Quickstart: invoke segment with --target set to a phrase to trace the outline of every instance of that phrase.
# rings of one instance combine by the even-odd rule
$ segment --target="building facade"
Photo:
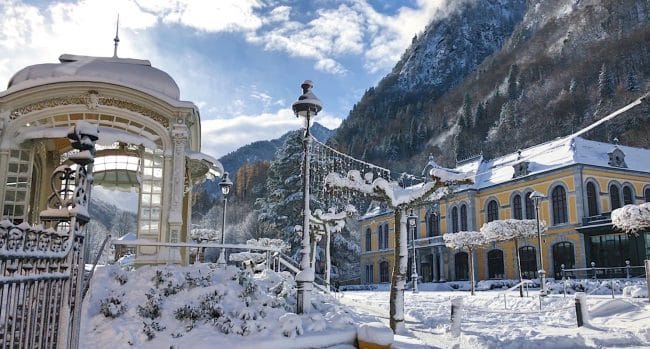
[[[610,215],[612,210],[627,204],[637,204],[650,201],[650,150],[597,142],[576,137],[559,139],[490,160],[476,158],[459,165],[455,170],[474,173],[474,184],[455,187],[452,195],[421,207],[415,213],[418,217],[415,242],[418,273],[423,282],[437,282],[469,279],[468,252],[447,249],[441,235],[464,231],[479,231],[483,223],[504,219],[536,219],[536,205],[528,196],[533,191],[539,191],[547,197],[539,202],[539,216],[549,228],[542,236],[542,259],[548,277],[560,278],[562,269],[585,268],[594,264],[598,267],[624,267],[629,260],[631,266],[642,265],[644,259],[650,258],[650,231],[634,236],[613,230]],[[389,283],[393,264],[394,225],[392,212],[375,207],[361,218],[361,280],[365,283]],[[491,244],[477,250],[475,257],[477,280],[518,278],[515,246],[513,242]],[[536,278],[539,265],[537,237],[518,241],[522,274],[526,278]],[[409,235],[409,251],[408,276],[411,276],[412,238]]]

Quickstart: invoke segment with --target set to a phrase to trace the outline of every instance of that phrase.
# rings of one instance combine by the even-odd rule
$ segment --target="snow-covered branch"
[[[615,209],[611,214],[612,223],[615,227],[624,231],[630,234],[638,234],[639,232],[650,228],[650,203],[644,203],[639,205],[627,205],[621,208]]]
[[[190,238],[195,241],[199,242],[208,241],[216,241],[219,235],[219,234],[216,230],[212,229],[192,229],[190,232]]]
[[[529,237],[533,236],[537,234],[537,224],[536,220],[528,220],[509,219],[505,220],[498,220],[486,223],[481,227],[480,232],[484,235],[487,242],[497,242]],[[546,229],[546,225],[544,221],[540,219],[540,232],[544,232]]]
[[[395,181],[388,181],[383,178],[377,178],[373,180],[372,175],[369,173],[362,178],[361,173],[355,169],[348,172],[347,176],[343,176],[337,173],[329,173],[325,178],[325,187],[329,189],[348,189],[376,198],[386,201],[390,207],[397,207],[405,205],[412,205],[417,202],[426,200],[431,201],[436,201],[450,193],[447,186],[456,183],[471,183],[472,174],[455,172],[447,169],[437,168],[431,171],[433,181],[418,185],[405,188],[400,187],[399,183]]]
[[[453,249],[472,249],[479,246],[484,245],[489,242],[485,239],[485,235],[480,232],[474,231],[458,231],[460,232],[444,234],[443,237],[446,246]]]
[[[260,238],[258,239],[250,239],[246,241],[246,245],[262,247],[274,247],[281,251],[286,251],[289,247],[286,242],[280,239]]]

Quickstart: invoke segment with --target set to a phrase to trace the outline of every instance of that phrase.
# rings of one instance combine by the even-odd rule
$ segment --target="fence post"
[[[612,299],[614,299],[615,298],[614,293],[614,286],[613,288],[614,283],[614,279],[610,279],[610,284]]]
[[[463,298],[459,297],[451,300],[451,316],[450,333],[454,336],[460,336],[460,327],[462,315],[463,302]]]
[[[626,278],[629,279],[630,277],[630,261],[628,260],[625,261],[626,265]]]
[[[595,266],[596,263],[595,262],[591,262],[591,265],[593,273],[593,278],[597,280],[597,278]]]
[[[649,302],[650,300],[650,259],[648,259],[644,261],[645,267],[646,280],[648,293]]]
[[[578,327],[582,327],[586,322],[587,324],[589,319],[588,316],[586,301],[586,294],[583,292],[576,292],[575,297],[575,304],[577,324]]]

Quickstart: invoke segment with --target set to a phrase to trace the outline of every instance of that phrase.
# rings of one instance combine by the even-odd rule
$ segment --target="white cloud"
[[[196,0],[170,0],[166,1],[154,0],[139,0],[138,3],[144,11],[149,11],[159,17],[166,23],[177,23],[189,27],[208,32],[229,32],[255,30],[262,25],[262,20],[254,11],[261,7],[261,2],[254,0],[220,0],[216,1]]]
[[[228,119],[222,119],[204,120],[201,122],[202,130],[202,152],[218,158],[247,144],[257,141],[274,139],[279,137],[288,131],[298,129],[302,127],[302,120],[296,118],[290,108],[278,109],[275,113],[266,113],[254,116],[243,115]],[[333,115],[323,112],[316,117],[314,121],[321,123],[324,126],[331,129],[337,128],[343,120]]]

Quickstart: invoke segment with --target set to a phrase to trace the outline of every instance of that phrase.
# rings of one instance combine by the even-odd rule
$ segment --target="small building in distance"
[[[642,265],[644,259],[650,258],[650,232],[641,233],[638,237],[613,230],[609,212],[626,204],[636,204],[650,201],[650,150],[588,140],[580,137],[567,138],[554,140],[490,160],[478,157],[459,164],[454,170],[475,173],[474,184],[454,187],[452,195],[421,207],[415,212],[419,217],[416,242],[418,273],[424,282],[436,282],[469,279],[468,252],[447,249],[441,235],[470,230],[478,231],[485,222],[506,219],[535,219],[535,205],[528,195],[533,191],[542,192],[546,197],[539,205],[540,218],[546,222],[548,229],[542,236],[544,267],[549,278],[561,278],[562,264],[566,269],[589,267],[593,261],[596,267],[625,267],[628,260],[632,266]],[[380,206],[373,206],[361,219],[361,279],[363,283],[389,283],[393,262],[394,225],[392,212]],[[516,251],[513,242],[491,244],[475,252],[477,280],[502,279],[517,279]],[[521,267],[524,278],[537,278],[539,245],[536,237],[519,242]],[[412,275],[410,255],[407,276]],[[409,236],[409,255],[412,245]]]

